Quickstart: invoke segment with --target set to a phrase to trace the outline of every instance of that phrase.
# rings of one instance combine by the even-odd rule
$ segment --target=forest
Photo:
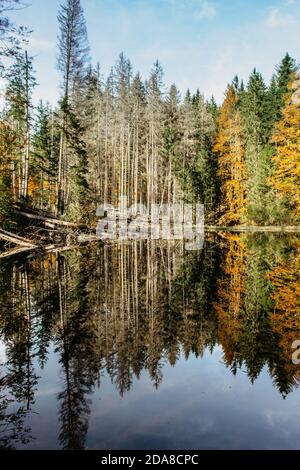
[[[142,204],[200,203],[205,205],[207,223],[225,226],[248,225],[300,225],[300,77],[296,61],[287,53],[276,68],[269,84],[266,84],[261,74],[255,68],[246,83],[237,76],[228,85],[222,105],[218,105],[213,97],[207,100],[198,89],[194,94],[188,89],[182,97],[175,84],[166,90],[162,66],[156,61],[146,81],[135,71],[129,59],[122,52],[108,77],[104,77],[99,64],[95,65],[91,62],[87,28],[80,0],[65,0],[58,11],[58,37],[57,66],[60,73],[60,100],[54,107],[45,100],[34,106],[33,101],[34,90],[38,85],[35,75],[34,60],[26,50],[26,42],[31,33],[26,26],[15,25],[9,18],[10,11],[20,8],[22,0],[0,0],[0,62],[2,80],[0,122],[0,227],[11,232],[19,233],[24,224],[19,212],[23,210],[90,227],[95,226],[97,205],[105,203],[116,205],[121,196],[127,196],[129,205]]]
[[[291,360],[293,345],[300,338],[300,244],[299,239],[300,223],[300,66],[289,53],[280,58],[268,83],[255,67],[247,80],[234,76],[225,91],[222,104],[199,90],[181,90],[174,84],[167,88],[161,63],[156,60],[147,78],[137,72],[123,51],[106,77],[99,64],[92,61],[83,6],[81,0],[63,0],[57,15],[57,66],[60,76],[58,103],[34,100],[38,84],[34,57],[29,53],[30,29],[22,22],[23,0],[0,0],[0,374],[0,449],[37,448],[54,443],[62,449],[89,449],[88,436],[98,436],[98,428],[109,434],[101,418],[111,409],[120,410],[130,392],[140,388],[140,399],[154,419],[153,432],[161,449],[164,444],[157,418],[160,408],[151,407],[151,399],[159,403],[159,391],[166,385],[167,400],[163,403],[168,428],[175,428],[182,398],[191,396],[193,421],[187,421],[186,434],[191,434],[205,422],[193,398],[201,398],[204,408],[208,406],[205,384],[216,369],[220,377],[222,400],[214,401],[216,385],[207,388],[219,415],[214,436],[210,423],[201,436],[212,434],[212,448],[216,448],[215,436],[222,433],[226,394],[234,406],[239,397],[230,380],[242,377],[241,408],[228,407],[229,424],[241,434],[250,427],[259,442],[262,421],[238,424],[237,415],[254,403],[263,403],[269,433],[279,430],[278,449],[293,433],[293,427],[284,427],[293,416],[297,420],[297,402],[292,402],[293,391],[299,392],[300,366]],[[109,204],[116,207],[125,195],[129,206],[173,205],[204,204],[207,233],[203,249],[187,251],[184,240],[138,239],[116,243],[89,243],[97,225],[97,208]],[[199,373],[193,382],[184,383],[182,360],[186,361],[198,358]],[[134,423],[132,410],[118,416],[121,426],[142,428],[142,416]],[[220,350],[220,357],[212,358],[207,376],[200,360]],[[108,390],[108,378],[118,401],[100,401]],[[44,426],[49,441],[38,435],[39,421]],[[193,378],[195,361],[189,361],[187,379]],[[155,399],[143,383],[145,376],[156,394]],[[175,398],[179,380],[187,389]],[[178,377],[166,375],[176,364]],[[276,394],[276,409],[266,405]],[[93,446],[107,446],[106,437]],[[150,426],[142,436],[151,439]],[[275,390],[269,396],[268,379]],[[132,394],[135,408],[139,400]],[[128,443],[125,431],[120,437]]]

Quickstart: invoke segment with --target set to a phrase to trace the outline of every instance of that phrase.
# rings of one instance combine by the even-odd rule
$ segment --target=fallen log
[[[2,229],[0,229],[0,239],[1,239],[8,242],[13,244],[18,245],[25,247],[36,247],[36,245],[29,240],[19,236],[10,232],[8,232]]]
[[[43,222],[46,226],[52,226],[50,227],[59,226],[71,228],[84,229],[88,228],[87,227],[87,226],[83,224],[79,224],[66,221],[63,221],[59,219],[44,216],[32,213],[21,211],[17,211],[17,215],[18,214],[26,218],[36,220]]]
[[[95,242],[99,241],[97,242],[101,241],[101,238],[96,234],[82,234],[78,235],[77,239],[79,243]]]
[[[9,250],[0,254],[0,260],[5,259],[23,254],[28,254],[28,256],[42,256],[50,253],[57,254],[62,252],[71,250],[76,249],[80,247],[80,245],[63,246],[51,245],[45,245],[47,246],[20,247]]]
[[[0,254],[0,259],[3,259],[15,256],[20,254],[25,253],[36,250],[38,248],[34,246],[32,247],[27,247],[23,246],[25,247],[20,247],[12,249]]]

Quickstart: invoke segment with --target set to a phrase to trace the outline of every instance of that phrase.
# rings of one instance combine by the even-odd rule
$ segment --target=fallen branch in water
[[[80,247],[82,244],[93,241],[99,241],[99,239],[94,237],[93,239],[89,239],[78,237],[76,240],[74,239],[72,244],[66,245],[56,245],[58,244],[45,245],[19,246],[6,251],[0,254],[0,260],[19,255],[25,253],[30,253],[35,256],[44,255],[48,253],[58,253],[66,251],[73,250]]]

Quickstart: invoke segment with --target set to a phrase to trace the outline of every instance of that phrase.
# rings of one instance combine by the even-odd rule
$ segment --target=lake
[[[300,449],[300,366],[293,358],[293,343],[300,339],[300,237],[288,234],[207,234],[203,250],[187,251],[184,242],[142,241],[85,245],[79,249],[38,256],[11,258],[0,263],[0,448],[23,449],[262,449]]]

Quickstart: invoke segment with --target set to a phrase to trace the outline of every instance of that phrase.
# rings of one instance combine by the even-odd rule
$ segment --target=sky
[[[121,51],[131,60],[135,71],[140,71],[143,78],[147,78],[154,62],[158,58],[164,69],[166,87],[175,82],[183,95],[188,87],[194,92],[198,87],[207,98],[213,95],[221,103],[227,85],[237,73],[245,82],[255,66],[268,82],[275,68],[287,51],[300,63],[300,0],[81,0],[85,13],[93,62],[99,62],[105,78],[116,61]],[[42,99],[55,103],[59,95],[58,87],[59,77],[56,65],[57,19],[57,11],[62,0],[26,0],[31,6],[12,15],[16,22],[29,26],[33,31],[28,48],[30,52],[35,58],[35,66],[39,86],[35,92],[35,101]]]

